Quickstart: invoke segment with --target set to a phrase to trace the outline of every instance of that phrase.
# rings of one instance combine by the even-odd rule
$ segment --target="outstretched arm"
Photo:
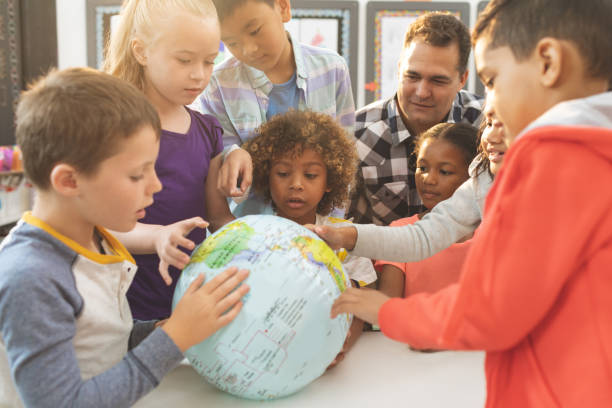
[[[206,228],[209,224],[200,217],[195,217],[184,220],[166,226],[150,224],[137,223],[134,229],[126,233],[116,232],[112,232],[124,245],[132,254],[146,254],[157,253],[160,259],[159,271],[168,286],[173,282],[168,272],[169,265],[181,270],[189,263],[189,256],[180,250],[179,246],[192,251],[195,247],[195,243],[186,237],[194,228]]]

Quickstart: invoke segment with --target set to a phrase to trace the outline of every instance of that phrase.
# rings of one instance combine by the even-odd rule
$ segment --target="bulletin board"
[[[305,0],[291,0],[292,12],[291,20],[284,25],[294,40],[305,44],[332,49],[344,58],[348,66],[352,84],[353,95],[357,94],[357,56],[358,52],[357,45],[358,39],[359,5],[358,1],[343,1]]]
[[[104,60],[105,46],[110,36],[111,28],[113,21],[112,17],[118,15],[120,11],[122,2],[121,0],[87,0],[86,5],[87,49],[87,62],[88,66],[96,68],[101,68]]]
[[[474,65],[474,72],[476,73],[475,77],[476,81],[475,86],[475,93],[480,96],[484,96],[485,94],[485,89],[484,85],[477,74],[476,68]],[[489,2],[490,1],[480,1],[477,5],[477,15],[479,15],[484,9]]]
[[[365,103],[370,103],[379,99],[391,97],[396,92],[398,80],[397,65],[401,52],[405,33],[410,24],[421,15],[431,11],[441,11],[453,14],[469,27],[470,4],[466,2],[411,2],[370,1],[367,5],[366,34],[367,41],[366,58]]]
[[[22,88],[21,65],[21,53],[20,0],[4,0],[0,2],[0,124],[2,124],[0,131],[0,145],[11,145],[15,143],[14,115],[17,101]]]

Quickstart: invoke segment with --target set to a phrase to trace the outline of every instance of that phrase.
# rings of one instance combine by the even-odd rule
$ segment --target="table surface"
[[[399,406],[424,408],[435,407],[471,408],[485,406],[484,353],[448,351],[425,353],[410,350],[407,345],[392,341],[379,332],[365,332],[341,363],[297,393],[281,399],[263,402],[241,399],[225,393],[208,384],[185,362],[167,375],[156,389],[137,402],[137,408],[244,407],[263,406],[273,408],[286,407],[349,408],[372,407],[378,408]]]

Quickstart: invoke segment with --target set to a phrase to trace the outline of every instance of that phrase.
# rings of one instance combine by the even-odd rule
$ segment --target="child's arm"
[[[84,301],[76,290],[71,271],[54,275],[45,261],[39,267],[47,271],[42,274],[23,273],[7,285],[3,285],[0,295],[0,325],[3,341],[13,377],[25,406],[48,407],[84,406],[110,407],[130,406],[159,383],[163,377],[183,359],[182,351],[191,344],[197,343],[233,319],[241,308],[240,297],[249,290],[245,284],[232,291],[246,276],[245,272],[237,273],[235,269],[223,272],[200,288],[194,283],[179,310],[173,314],[174,327],[166,327],[155,330],[136,347],[129,351],[122,360],[106,371],[87,379],[82,379],[73,339],[77,330],[76,320],[84,306]]]
[[[354,140],[355,114],[355,107],[351,84],[350,76],[348,68],[342,57],[340,57],[341,68],[338,69],[337,74],[338,74],[336,92],[336,118],[338,121],[346,131],[349,137]]]
[[[331,227],[314,227],[314,231],[333,248],[343,246],[354,254],[360,256],[373,259],[383,259],[396,262],[413,262],[422,260],[435,254],[463,238],[472,234],[481,221],[481,211],[476,196],[476,183],[482,184],[479,190],[482,195],[490,187],[492,180],[485,171],[478,179],[470,178],[460,186],[450,198],[439,203],[422,219],[413,224],[399,227],[385,227],[373,225],[357,224],[347,228],[339,228],[339,231],[333,231]]]
[[[217,79],[214,74],[213,74],[208,85],[199,98],[201,106],[202,112],[210,114],[216,117],[223,129],[223,145],[226,147],[233,145],[241,145],[242,141],[239,136],[228,114],[221,94],[221,90]]]
[[[224,151],[221,155],[221,162],[216,179],[216,183],[219,190],[227,197],[240,197],[247,193],[252,181],[252,160],[250,154],[243,149],[236,146],[227,153]],[[216,178],[208,178],[213,181]]]
[[[338,297],[332,306],[331,313],[331,318],[334,318],[338,315],[344,313],[351,313],[359,318],[372,324],[378,324],[378,314],[380,309],[385,302],[391,298],[379,291],[368,288],[363,288],[357,289],[353,288],[349,288]]]
[[[388,263],[384,263],[382,266],[378,283],[378,290],[390,297],[404,297],[405,279],[405,275],[404,271],[394,264]]]
[[[371,319],[378,317],[381,330],[389,337],[422,348],[505,350],[519,343],[531,334],[540,338],[557,316],[577,322],[596,332],[599,322],[607,320],[608,293],[592,289],[605,286],[609,279],[609,260],[612,225],[612,190],[606,189],[597,191],[597,200],[575,200],[593,194],[593,185],[608,185],[611,165],[606,159],[572,143],[548,143],[545,150],[540,141],[527,133],[513,145],[512,154],[508,154],[494,190],[487,201],[486,216],[474,238],[462,270],[461,281],[433,294],[419,293],[404,299],[389,299],[377,312],[362,299],[342,295],[331,313],[353,312]],[[584,183],[583,175],[585,163],[589,163],[589,183]],[[558,162],[559,157],[564,157],[564,165],[550,172],[551,165]]]
[[[209,229],[213,232],[227,223],[235,219],[229,208],[227,200],[216,181],[220,178],[220,170],[223,158],[221,153],[215,157],[210,163],[206,186],[206,205],[209,222],[210,222]]]
[[[195,217],[184,220],[166,226],[150,224],[137,223],[135,228],[131,231],[124,233],[113,231],[112,232],[132,254],[144,254],[157,253],[160,259],[159,271],[167,286],[173,282],[168,272],[169,265],[181,270],[189,263],[189,256],[180,250],[179,246],[192,251],[195,247],[195,243],[185,237],[195,228],[206,228],[209,224],[200,217]]]

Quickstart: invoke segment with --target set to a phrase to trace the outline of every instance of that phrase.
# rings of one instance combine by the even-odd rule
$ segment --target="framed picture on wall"
[[[476,72],[476,68],[474,65],[474,72],[476,73],[475,78],[475,92],[477,95],[484,96],[485,94],[485,88],[479,77]],[[477,15],[479,15],[484,9],[489,2],[490,1],[480,1],[477,5]]]
[[[455,16],[469,26],[470,3],[466,2],[420,2],[370,1],[367,5],[366,36],[367,40],[366,57],[365,102],[367,104],[379,99],[391,97],[396,92],[398,80],[398,72],[397,65],[401,52],[405,33],[410,24],[421,15],[431,11],[438,11],[447,12]]]
[[[292,20],[285,25],[293,38],[301,42],[317,46],[330,48],[336,51],[345,58],[351,75],[353,93],[356,93],[357,69],[357,40],[358,18],[358,1],[293,0],[292,5]],[[100,68],[104,60],[105,46],[119,14],[122,0],[87,0],[87,44],[88,66]],[[220,62],[232,55],[221,42],[218,56],[214,62]]]
[[[87,0],[86,7],[87,52],[87,62],[88,66],[96,68],[101,68],[105,55],[105,47],[106,43],[110,37],[112,27],[117,21],[116,17],[120,11],[122,0]]]
[[[14,119],[16,104],[22,88],[21,65],[21,51],[20,2],[17,0],[7,0],[0,3],[0,122],[2,125],[0,132],[0,145],[11,145],[15,143],[15,136]]]
[[[356,97],[357,71],[357,65],[358,17],[359,5],[358,1],[350,1],[338,0],[334,1],[314,0],[291,0],[292,12],[291,20],[284,25],[296,41],[310,45],[333,49],[345,59],[349,69],[354,97]]]

